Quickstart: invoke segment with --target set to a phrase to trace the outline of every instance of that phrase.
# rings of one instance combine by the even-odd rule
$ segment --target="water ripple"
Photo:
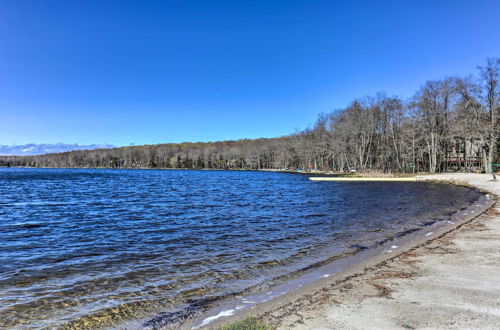
[[[306,176],[277,173],[212,171],[89,170],[23,169],[0,169],[0,327],[49,328],[69,326],[92,328],[112,326],[124,321],[165,313],[177,318],[186,316],[173,311],[183,305],[190,312],[198,302],[241,291],[266,280],[282,276],[336,256],[341,257],[365,249],[370,246],[442,220],[479,197],[478,193],[468,189],[431,183],[311,183]]]

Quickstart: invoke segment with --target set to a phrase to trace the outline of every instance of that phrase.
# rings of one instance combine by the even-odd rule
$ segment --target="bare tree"
[[[499,131],[498,114],[500,106],[500,59],[498,58],[494,59],[488,58],[485,66],[479,67],[480,73],[481,97],[482,103],[486,117],[487,124],[485,125],[486,135],[485,147],[483,151],[486,161],[487,171],[491,173],[494,172],[492,166],[496,152],[497,142],[499,135]]]

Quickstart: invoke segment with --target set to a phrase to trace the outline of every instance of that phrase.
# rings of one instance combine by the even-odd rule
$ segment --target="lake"
[[[0,328],[17,327],[31,328],[77,326],[93,328],[115,326],[132,319],[146,319],[165,312],[188,308],[201,302],[234,294],[269,281],[292,276],[295,272],[335,256],[351,255],[393,238],[443,220],[477,200],[482,194],[467,188],[435,183],[376,182],[311,182],[306,175],[270,172],[230,171],[73,169],[20,169],[6,168],[0,171]]]

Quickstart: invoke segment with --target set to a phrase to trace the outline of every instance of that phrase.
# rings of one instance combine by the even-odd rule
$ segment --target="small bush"
[[[250,316],[242,320],[228,324],[224,325],[217,330],[270,330],[273,329],[267,326],[261,321],[252,316]]]

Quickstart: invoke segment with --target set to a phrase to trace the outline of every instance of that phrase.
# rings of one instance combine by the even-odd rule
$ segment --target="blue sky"
[[[39,1],[0,0],[0,144],[49,143],[108,143],[119,145],[191,141],[202,141],[281,136],[306,127],[315,121],[317,114],[346,106],[352,99],[382,91],[403,97],[411,96],[425,80],[472,73],[487,57],[500,57],[500,1],[304,1]]]

